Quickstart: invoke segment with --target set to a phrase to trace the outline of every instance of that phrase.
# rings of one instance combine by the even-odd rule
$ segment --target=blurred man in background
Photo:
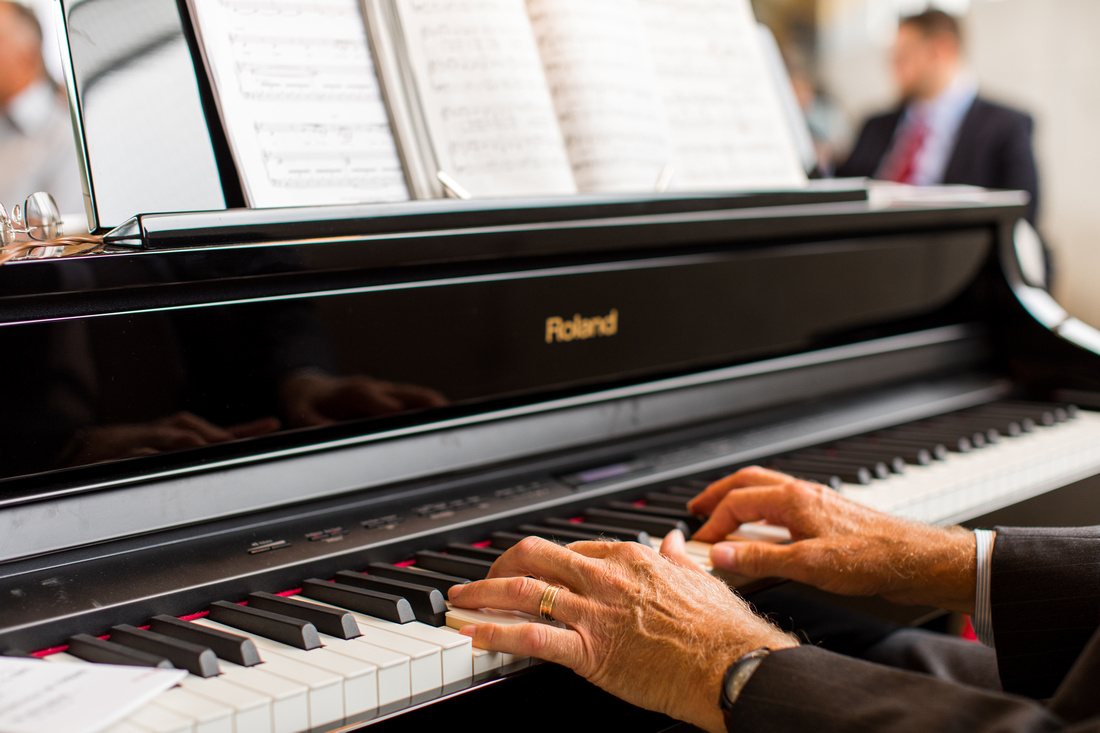
[[[1027,218],[1034,223],[1038,200],[1038,178],[1032,148],[1033,121],[1027,114],[992,103],[979,96],[977,84],[964,70],[961,30],[957,19],[941,11],[929,11],[901,20],[893,57],[893,75],[901,97],[900,108],[867,121],[849,158],[837,171],[837,175],[867,177],[916,185],[967,184],[999,189],[1024,190],[1032,196]]]
[[[53,195],[63,213],[83,212],[84,208],[72,126],[66,102],[46,72],[42,57],[42,29],[32,10],[22,4],[0,0],[0,200],[8,209],[36,191],[45,191]]]

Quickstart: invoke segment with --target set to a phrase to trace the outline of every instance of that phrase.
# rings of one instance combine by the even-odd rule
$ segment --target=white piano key
[[[124,720],[105,729],[100,733],[150,733],[150,729],[141,726],[129,721]]]
[[[467,680],[473,676],[472,651],[471,640],[467,637],[448,634],[435,627],[416,621],[400,624],[377,618],[356,612],[350,611],[359,626],[361,632],[367,638],[379,638],[367,630],[371,628],[396,634],[421,641],[439,647],[441,654],[441,664],[442,684],[447,685]]]
[[[373,628],[364,628],[363,620],[369,617],[352,612],[364,635],[353,641],[364,642],[405,655],[409,660],[410,682],[412,695],[417,695],[441,688],[443,684],[442,651],[438,645],[430,644],[408,637]],[[310,602],[326,605],[312,599],[303,599]]]
[[[411,696],[411,674],[410,669],[411,659],[406,655],[371,643],[360,637],[350,640],[341,639],[323,634],[318,634],[326,649],[373,664],[377,669],[378,705],[385,705],[407,699]]]
[[[538,618],[523,613],[497,610],[493,609],[473,609],[457,608],[448,603],[446,615],[447,626],[457,631],[463,627],[470,624],[490,623],[504,625],[522,624],[526,623],[539,622]],[[529,661],[527,658],[511,654],[502,654],[502,667],[509,667]]]
[[[309,720],[309,687],[302,683],[273,674],[264,668],[271,667],[267,663],[251,667],[245,667],[219,659],[221,678],[240,686],[251,689],[268,697],[272,706],[273,733],[297,733],[310,727]]]
[[[501,669],[505,664],[505,657],[509,658],[509,663],[514,663],[515,659],[513,655],[505,655],[500,652],[477,648],[470,644],[470,650],[472,658],[473,672],[475,676]],[[469,640],[469,638],[462,635],[455,629],[445,626],[439,628],[443,632],[455,635],[460,638]]]
[[[273,733],[272,698],[218,677],[202,678],[195,675],[190,675],[180,682],[180,688],[230,707],[234,710],[234,733]]]
[[[259,669],[274,675],[306,684],[309,688],[309,720],[311,728],[339,721],[345,717],[344,708],[345,680],[341,675],[327,668],[302,662],[261,648],[261,657],[265,660],[261,665],[248,669]],[[253,640],[259,650],[259,641],[260,637],[201,618],[192,622],[244,636]],[[269,640],[263,639],[265,645]],[[313,651],[323,652],[323,649]]]
[[[156,698],[152,705],[164,708],[194,720],[194,733],[234,733],[234,713],[233,708],[177,687],[163,693]]]

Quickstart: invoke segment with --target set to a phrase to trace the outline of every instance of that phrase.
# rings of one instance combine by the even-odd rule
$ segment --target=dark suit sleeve
[[[901,115],[900,110],[893,113],[870,118],[863,126],[851,153],[845,162],[837,167],[836,173],[837,177],[872,177],[878,169],[888,150]]]
[[[1011,190],[1027,191],[1031,199],[1028,209],[1027,219],[1034,223],[1038,212],[1040,191],[1037,168],[1033,152],[1033,122],[1030,116],[1020,114],[1015,116],[1014,122],[1007,129],[998,158],[1001,166],[996,187]]]
[[[1100,625],[1100,527],[1019,529],[998,527],[992,556],[991,597],[994,636],[1002,685],[1008,691],[1036,698],[1047,698],[1053,695]]]
[[[865,730],[885,731],[1050,731],[1067,729],[1066,723],[1037,702],[1026,699],[997,694],[915,673],[896,670],[808,646],[775,652],[762,663],[741,693],[727,725],[729,731],[775,730],[782,731],[810,730],[818,732]]]

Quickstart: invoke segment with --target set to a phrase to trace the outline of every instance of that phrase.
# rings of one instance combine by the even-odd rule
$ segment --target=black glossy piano
[[[698,526],[685,503],[710,481],[754,462],[826,483],[871,506],[925,521],[974,524],[1100,524],[1100,333],[1066,314],[1045,290],[1022,195],[961,190],[920,193],[819,182],[802,191],[439,202],[246,211],[212,117],[210,93],[194,70],[195,41],[174,0],[65,0],[58,4],[69,43],[69,87],[80,128],[92,226],[111,237],[95,254],[33,256],[0,265],[0,654],[35,656],[44,664],[117,663],[186,668],[187,680],[110,729],[110,733],[288,733],[429,728],[472,719],[483,729],[558,729],[547,706],[570,707],[588,728],[665,730],[676,722],[615,701],[560,667],[472,649],[443,602],[448,585],[482,577],[496,556],[528,534],[565,542],[588,537],[655,543],[670,529]]]
[[[1016,254],[1027,238],[1021,198],[1006,192],[881,201],[856,187],[838,195],[836,188],[786,194],[551,202],[409,204],[325,237],[289,235],[254,211],[219,220],[216,232],[179,224],[180,214],[142,219],[155,248],[12,262],[0,274],[0,652],[34,654],[53,664],[104,661],[184,666],[195,680],[117,730],[326,730],[423,725],[473,714],[488,728],[509,727],[552,691],[606,712],[607,720],[662,729],[673,722],[609,700],[563,669],[473,652],[448,625],[438,589],[483,575],[494,557],[527,533],[565,541],[588,536],[655,542],[670,528],[696,526],[684,502],[709,481],[746,464],[761,463],[823,481],[873,506],[933,522],[1068,524],[1100,521],[1097,333],[1060,310],[1044,289],[1029,283]],[[371,648],[375,656],[352,657],[348,643]],[[303,681],[293,666],[305,664],[318,679]]]

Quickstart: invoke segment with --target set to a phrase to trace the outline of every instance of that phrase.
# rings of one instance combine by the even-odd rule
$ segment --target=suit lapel
[[[971,153],[975,139],[981,135],[982,119],[984,108],[984,103],[976,97],[964,117],[956,135],[951,154],[943,176],[943,183],[958,183],[971,178],[970,174],[975,166]]]

